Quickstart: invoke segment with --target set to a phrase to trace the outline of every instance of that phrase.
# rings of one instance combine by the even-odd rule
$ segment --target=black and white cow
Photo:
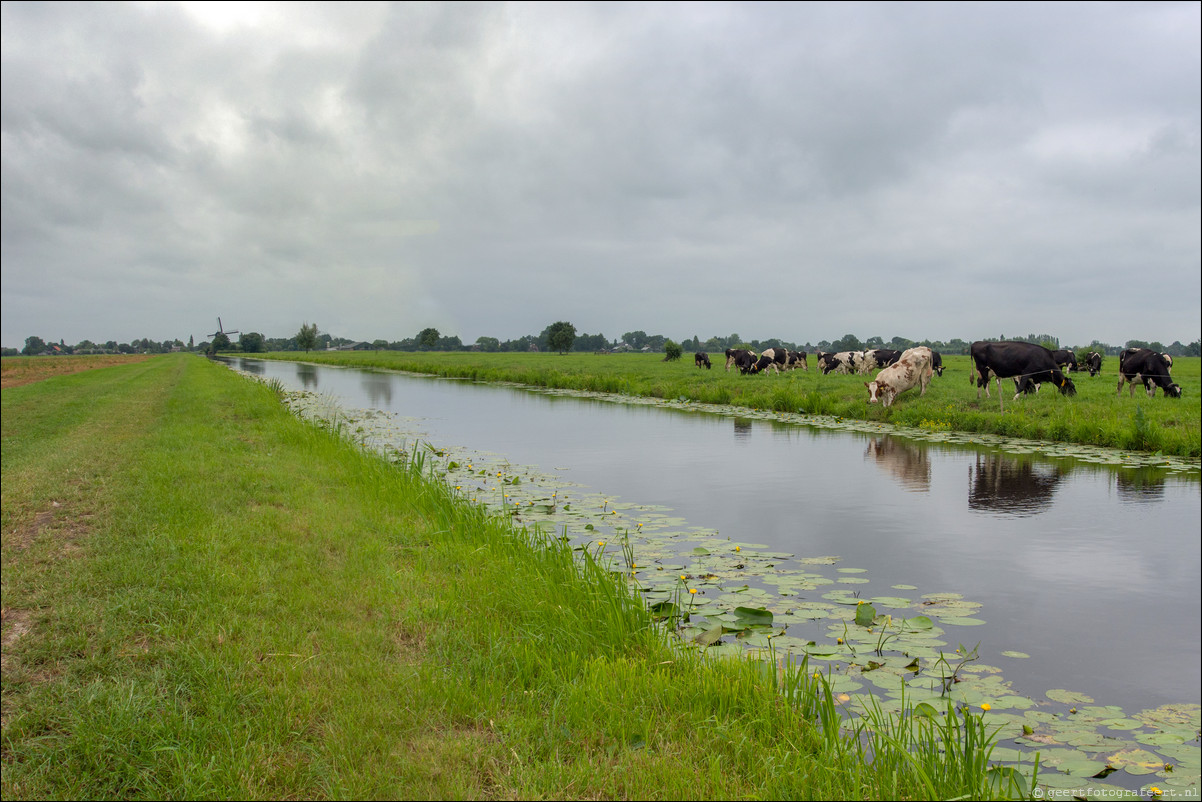
[[[1120,394],[1125,382],[1130,382],[1130,395],[1133,396],[1136,381],[1142,381],[1149,397],[1154,396],[1156,387],[1160,387],[1166,396],[1180,398],[1183,389],[1172,381],[1169,371],[1169,365],[1162,354],[1143,348],[1125,349],[1120,355],[1119,372],[1120,376],[1116,394]]]
[[[942,361],[941,354],[937,351],[932,351],[932,367],[935,374],[941,377],[944,369],[944,366]]]
[[[707,370],[712,368],[710,360],[706,352],[695,352],[695,365],[698,369],[704,366]]]
[[[836,353],[817,352],[818,365],[823,375],[833,372],[850,374],[855,372],[857,358],[860,352],[845,351]]]
[[[1084,364],[1088,370],[1091,377],[1095,376],[1100,372],[1102,360],[1102,355],[1097,352],[1090,352],[1087,357]]]
[[[1070,349],[1060,349],[1052,351],[1053,357],[1058,367],[1063,371],[1067,366],[1070,371],[1078,371],[1078,364],[1074,352]]]
[[[747,349],[732,349],[725,350],[726,361],[725,370],[728,372],[733,364],[744,374],[750,372],[751,366],[754,365],[758,357],[756,353]]]
[[[797,370],[798,366],[803,370],[808,372],[810,368],[809,364],[806,360],[806,351],[789,351],[785,359],[785,370]]]
[[[999,407],[1003,408],[1000,387],[1000,378],[1018,378],[1015,400],[1033,384],[1049,381],[1058,386],[1063,395],[1074,395],[1076,391],[1075,385],[1062,372],[1056,363],[1051,351],[1038,344],[1015,341],[991,342],[979,341],[972,344],[970,351],[977,377],[977,397],[980,398],[980,389],[984,387],[988,398],[990,376],[997,380],[999,395]]]
[[[760,357],[753,366],[751,372],[757,373],[762,372],[770,368],[775,372],[779,373],[782,368],[787,368],[787,349],[781,348],[768,348],[761,352]]]
[[[857,366],[857,373],[868,373],[874,370],[879,370],[896,363],[903,353],[899,350],[885,349],[870,349],[862,352],[863,358]]]

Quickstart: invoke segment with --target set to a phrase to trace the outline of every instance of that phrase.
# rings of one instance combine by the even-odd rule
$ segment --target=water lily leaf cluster
[[[301,416],[320,419],[366,446],[399,460],[418,459],[461,496],[519,524],[557,532],[638,589],[654,619],[677,635],[684,647],[701,649],[710,656],[760,654],[777,661],[806,659],[817,666],[849,716],[867,717],[869,710],[942,716],[947,702],[977,710],[1013,746],[994,749],[998,769],[1029,765],[1037,749],[1043,766],[1038,780],[1046,789],[1091,787],[1118,790],[1114,775],[1154,779],[1165,789],[1198,788],[1199,705],[1175,705],[1128,715],[1117,707],[1097,705],[1087,694],[1054,688],[1038,699],[1016,692],[997,667],[980,662],[977,641],[967,634],[986,623],[981,604],[950,592],[915,594],[916,586],[893,585],[902,594],[865,595],[861,589],[870,584],[866,569],[842,565],[838,555],[792,555],[691,525],[664,506],[631,503],[567,481],[555,473],[509,463],[503,456],[452,446],[427,446],[419,421],[381,412],[335,409],[328,399],[301,392],[289,394],[288,403]],[[1020,447],[1100,462],[1104,455],[1076,445],[1029,443]],[[925,440],[1002,445],[1002,437],[922,431]],[[877,432],[882,424],[797,416],[810,425]],[[1154,454],[1121,460],[1178,469],[1183,467]],[[624,398],[623,402],[689,406],[686,402]],[[1024,659],[1028,653],[1005,647],[997,656]],[[758,417],[780,419],[781,413],[763,412]],[[574,391],[546,391],[558,394],[591,395]],[[738,408],[739,417],[758,416]]]

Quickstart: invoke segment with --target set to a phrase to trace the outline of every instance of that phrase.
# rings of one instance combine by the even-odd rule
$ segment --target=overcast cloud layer
[[[732,334],[805,343],[854,335],[946,340],[1051,333],[1065,344],[1195,341],[1202,332],[1200,3],[1014,4],[538,4],[95,5],[4,3],[2,25],[2,343],[19,348],[30,334],[54,341],[208,338],[217,325],[286,338],[310,321],[337,337],[400,340],[431,326],[465,341],[536,334],[557,319],[612,339],[637,329],[676,338]]]

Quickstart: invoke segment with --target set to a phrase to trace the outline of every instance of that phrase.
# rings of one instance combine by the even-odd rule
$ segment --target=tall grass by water
[[[672,363],[655,354],[585,354],[441,352],[342,351],[268,354],[264,357],[357,367],[400,370],[482,381],[519,383],[539,387],[688,400],[703,404],[729,404],[754,409],[868,420],[938,431],[975,432],[1150,452],[1189,458],[1202,457],[1202,358],[1176,358],[1172,378],[1185,389],[1184,398],[1146,397],[1141,387],[1132,398],[1127,388],[1117,395],[1117,358],[1107,358],[1101,375],[1071,374],[1078,394],[1067,398],[1048,385],[1038,393],[1014,400],[1013,382],[1002,381],[1003,404],[999,405],[996,384],[987,399],[969,380],[971,362],[968,356],[946,356],[944,376],[934,378],[925,396],[908,390],[889,408],[869,404],[864,383],[874,376],[822,375],[815,367],[781,374],[740,375],[736,370],[725,371],[719,358],[713,370],[696,369],[688,357]]]
[[[986,769],[990,739],[972,710],[949,710],[935,719],[878,718],[848,732],[830,690],[808,666],[707,658],[673,644],[623,583],[550,532],[515,529],[425,476],[420,459],[396,466],[284,411],[275,388],[249,381],[198,357],[177,354],[3,390],[3,798],[764,798],[986,798],[1020,791]]]

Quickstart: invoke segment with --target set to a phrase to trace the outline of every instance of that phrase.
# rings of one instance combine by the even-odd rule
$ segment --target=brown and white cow
[[[864,382],[869,391],[869,403],[881,402],[884,407],[890,406],[899,394],[915,387],[920,387],[920,395],[924,395],[933,375],[931,348],[920,346],[905,351],[897,362],[881,370],[873,382]]]

